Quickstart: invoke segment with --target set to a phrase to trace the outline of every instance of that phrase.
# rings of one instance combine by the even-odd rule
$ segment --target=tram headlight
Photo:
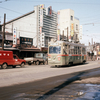
[[[51,60],[51,57],[49,55],[48,60]]]
[[[58,61],[62,60],[61,59],[61,57],[58,57]]]

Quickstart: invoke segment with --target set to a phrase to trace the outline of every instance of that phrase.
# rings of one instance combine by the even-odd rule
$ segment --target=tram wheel
[[[54,66],[57,67],[57,65]]]
[[[60,65],[56,65],[57,68],[60,68]]]

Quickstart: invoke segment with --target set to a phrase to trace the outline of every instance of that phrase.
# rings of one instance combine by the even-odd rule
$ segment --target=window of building
[[[78,25],[76,23],[76,30],[78,30]]]
[[[73,20],[73,16],[71,16],[71,20]]]
[[[78,34],[76,34],[76,39],[78,39]]]
[[[86,49],[84,48],[82,48],[82,54],[86,54]]]

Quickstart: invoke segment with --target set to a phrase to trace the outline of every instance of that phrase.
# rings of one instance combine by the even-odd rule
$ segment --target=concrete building
[[[48,41],[52,40],[50,39],[52,38],[56,38],[57,36],[57,13],[53,11],[51,6],[47,8],[46,9],[44,5],[39,5],[34,7],[34,11],[32,11],[26,14],[19,17],[8,22],[7,21],[5,28],[6,26],[5,32],[7,32],[9,36],[9,33],[13,33],[13,46],[17,46],[15,45],[20,44],[20,46],[29,47],[34,46],[40,49],[45,48],[49,47],[48,46]]]
[[[62,10],[59,10],[57,14],[58,16],[57,17],[58,27],[57,25],[58,33],[58,39],[60,35],[64,35],[68,41],[79,42],[79,30],[80,28],[79,19],[74,16],[74,11],[70,9],[66,9]]]
[[[80,27],[79,23],[79,19],[75,18],[74,15],[74,11],[70,9],[60,10],[57,12],[53,11],[51,6],[45,8],[44,4],[42,4],[34,7],[34,11],[32,11],[26,14],[12,20],[8,22],[6,22],[5,31],[5,39],[7,44],[10,44],[14,46],[12,47],[17,47],[19,50],[20,54],[22,58],[28,55],[33,57],[35,52],[40,52],[42,51],[47,52],[48,42],[51,41],[52,38],[56,39],[59,38],[58,41],[61,37],[59,36],[65,36],[65,39],[71,42],[79,42],[79,27]],[[2,41],[2,32],[0,32],[0,44]],[[2,27],[3,30],[3,25],[1,25]],[[0,29],[1,31],[1,27]]]

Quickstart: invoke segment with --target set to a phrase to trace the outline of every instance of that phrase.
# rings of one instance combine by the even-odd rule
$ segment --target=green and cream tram
[[[82,63],[86,62],[86,47],[82,44],[68,42],[62,41],[55,41],[57,42],[52,41],[48,43],[48,65],[55,66],[59,67],[57,66],[68,65],[73,64]]]

